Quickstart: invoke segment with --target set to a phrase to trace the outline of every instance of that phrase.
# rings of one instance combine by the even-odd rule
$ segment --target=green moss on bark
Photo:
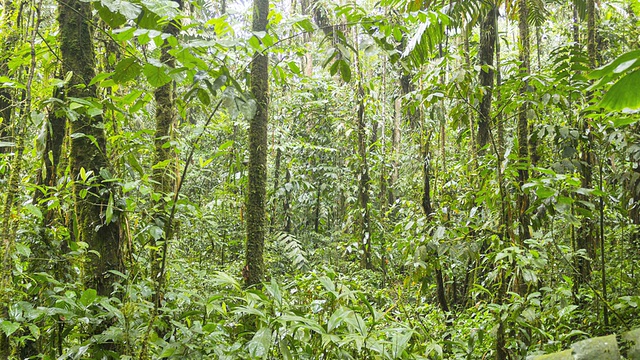
[[[97,290],[99,295],[107,296],[111,294],[116,277],[109,270],[122,270],[121,260],[120,226],[115,215],[108,223],[106,213],[110,197],[115,197],[114,188],[101,177],[101,169],[108,169],[108,159],[106,153],[106,140],[103,128],[103,120],[101,116],[90,116],[82,109],[78,109],[77,118],[70,122],[71,138],[71,166],[73,177],[76,182],[74,188],[76,199],[77,240],[85,242],[89,245],[89,249],[98,253],[89,253],[86,268],[86,286]],[[87,86],[95,74],[95,59],[92,41],[92,33],[88,23],[91,18],[90,4],[76,0],[58,2],[59,7],[60,45],[63,73],[73,73],[66,90],[66,96],[78,98],[94,98],[97,94],[94,86]],[[83,168],[85,172],[92,172],[94,179],[83,183],[79,176]]]
[[[247,236],[246,247],[246,263],[244,273],[245,285],[250,286],[260,284],[264,277],[263,249],[266,231],[266,212],[267,156],[268,96],[268,54],[256,53],[251,64],[251,92],[257,103],[257,111],[254,117],[250,120],[249,137],[249,151],[247,208],[246,225]],[[252,30],[255,32],[266,31],[269,0],[254,0],[254,14]]]

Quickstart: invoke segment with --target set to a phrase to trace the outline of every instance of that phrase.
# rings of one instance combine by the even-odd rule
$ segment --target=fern
[[[528,3],[529,9],[528,20],[529,24],[536,26],[540,26],[544,24],[549,14],[549,13],[545,6],[545,2],[542,0],[529,0]]]
[[[308,265],[307,254],[298,238],[292,234],[283,232],[277,234],[274,243],[276,249],[295,269],[302,270]]]

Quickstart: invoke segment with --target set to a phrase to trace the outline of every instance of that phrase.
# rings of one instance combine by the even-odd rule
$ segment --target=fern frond
[[[300,241],[292,234],[285,232],[280,232],[276,237],[274,243],[277,249],[283,250],[282,254],[290,263],[295,269],[302,270],[306,266],[308,262],[307,258],[307,254],[302,245]]]
[[[528,0],[528,4],[529,10],[528,15],[528,19],[529,24],[536,26],[540,26],[544,24],[550,12],[546,9],[544,0]]]

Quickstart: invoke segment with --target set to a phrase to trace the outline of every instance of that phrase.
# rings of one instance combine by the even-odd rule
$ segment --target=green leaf
[[[295,61],[291,61],[287,63],[287,64],[289,68],[294,74],[299,75],[301,71],[297,64],[296,65]]]
[[[175,353],[176,349],[176,348],[174,345],[170,344],[165,348],[164,348],[159,358],[166,358],[170,357]]]
[[[102,20],[112,28],[117,28],[126,23],[126,17],[119,13],[111,11],[110,9],[98,3],[94,3],[99,15]]]
[[[93,78],[90,82],[89,84],[90,86],[102,81],[112,76],[115,73],[109,72],[105,72],[107,73],[100,73]],[[59,80],[60,79],[54,79],[62,83],[63,86],[64,84],[64,82]]]
[[[600,102],[600,106],[608,110],[615,111],[621,111],[636,110],[640,109],[640,95],[637,90],[640,79],[640,70],[635,70],[619,80],[607,91]]]
[[[351,69],[348,63],[344,60],[341,60],[337,62],[339,67],[341,77],[346,83],[350,82],[351,78]]]
[[[271,346],[271,342],[272,334],[270,328],[264,327],[257,331],[251,340],[246,344],[250,354],[254,357],[265,357],[269,354],[269,350]]]
[[[144,67],[143,71],[149,82],[152,86],[156,87],[160,87],[166,84],[171,81],[171,77],[168,75],[166,73],[162,67],[155,66],[147,63]]]
[[[149,231],[151,235],[156,241],[161,239],[162,238],[164,233],[163,229],[158,226],[154,225],[150,227]]]
[[[315,31],[315,28],[313,23],[307,18],[304,19],[299,21],[298,21],[293,24],[293,26],[296,26],[305,31],[310,33]]]
[[[31,251],[29,247],[21,243],[16,243],[15,248],[16,246],[15,252],[23,256],[28,258],[31,254]]]
[[[93,303],[97,297],[97,291],[94,289],[86,289],[82,294],[79,300],[80,303],[85,307],[87,307]]]
[[[134,79],[139,75],[143,67],[138,63],[136,58],[130,57],[122,60],[116,65],[114,74],[113,75],[113,79],[116,83],[121,84]]]
[[[7,337],[11,336],[13,333],[19,329],[20,325],[19,323],[15,323],[10,321],[2,321],[4,322],[0,323],[0,327]]]
[[[634,65],[639,58],[640,60],[640,50],[636,50],[624,54],[620,56],[616,59],[610,63],[593,71],[589,74],[587,76],[588,79],[597,79],[601,78],[605,79],[609,79]],[[623,66],[623,64],[628,64],[627,66]]]
[[[142,13],[142,8],[138,5],[132,2],[125,0],[101,0],[100,2],[95,4],[96,7],[100,16],[107,24],[113,28],[119,27],[125,23],[127,19],[132,20],[137,18]]]
[[[392,342],[392,358],[401,358],[403,353],[407,347],[408,343],[412,336],[412,331],[402,331],[405,329],[398,329],[393,333]]]
[[[327,324],[327,332],[330,332],[338,327],[343,323],[345,319],[351,315],[351,310],[340,307],[332,314]]]
[[[556,191],[553,189],[541,186],[536,189],[536,195],[541,199],[545,199],[555,195]]]
[[[38,219],[42,219],[43,217],[43,215],[40,209],[32,204],[27,204],[23,206],[23,208],[26,212],[36,216]]]
[[[114,195],[110,194],[108,204],[106,210],[106,217],[105,221],[107,224],[111,223],[111,221],[113,217],[113,213],[114,203],[113,196]]]
[[[206,106],[210,105],[211,101],[210,102],[210,98],[206,90],[202,89],[198,89],[197,94],[199,100]]]
[[[620,127],[636,123],[640,120],[639,118],[630,116],[625,116],[627,117],[621,117],[615,118],[613,119],[613,123],[614,127]]]

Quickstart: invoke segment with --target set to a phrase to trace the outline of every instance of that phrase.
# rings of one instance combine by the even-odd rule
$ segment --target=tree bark
[[[495,4],[487,14],[481,25],[480,36],[479,61],[481,68],[479,74],[479,81],[483,92],[480,103],[480,112],[478,122],[478,126],[477,141],[479,153],[482,154],[486,146],[489,142],[491,121],[491,110],[494,82],[494,77],[493,58],[497,36],[496,31],[496,18],[497,8]]]
[[[15,21],[21,11],[21,7],[16,9],[14,0],[4,0],[2,4],[4,10],[0,19],[0,40],[2,44],[0,50],[0,74],[7,75],[9,74],[8,62],[10,59],[11,50],[17,40]],[[10,89],[2,87],[0,90],[0,142],[5,142],[9,143],[13,142],[12,116],[13,110],[13,95]],[[7,145],[5,146],[0,146],[0,153],[11,153],[12,146]]]
[[[247,238],[246,243],[246,263],[243,274],[246,286],[258,285],[263,281],[264,275],[263,251],[266,231],[265,227],[266,213],[265,205],[267,178],[267,138],[268,116],[268,55],[265,53],[255,52],[250,70],[251,84],[251,92],[257,103],[257,111],[254,117],[250,120],[249,131],[249,150],[247,210],[246,223]],[[252,31],[257,32],[265,32],[268,22],[267,17],[269,10],[269,0],[254,0]]]
[[[156,292],[154,296],[154,303],[158,306],[162,296],[162,290],[165,278],[162,269],[163,258],[167,254],[163,251],[158,251],[159,246],[167,248],[165,242],[170,240],[172,235],[172,227],[166,224],[169,215],[165,199],[176,189],[177,173],[177,166],[174,149],[172,145],[167,146],[174,138],[177,115],[173,81],[157,88],[154,93],[156,105],[156,126],[154,138],[155,152],[155,159],[152,177],[154,184],[154,191],[161,195],[154,207],[155,211],[155,224],[165,230],[162,236],[158,239],[151,237],[150,242],[150,259],[151,277],[156,284]],[[169,43],[166,38],[161,48],[160,61],[170,68],[175,68],[175,58],[169,53],[170,47]],[[179,20],[173,20],[165,27],[164,32],[174,37],[178,36],[180,29]],[[182,0],[177,0],[178,8],[182,8]]]
[[[576,257],[576,267],[578,272],[576,282],[576,289],[591,279],[591,261],[595,255],[596,242],[595,234],[595,224],[591,216],[583,216],[581,226],[576,237],[576,248],[585,252],[588,258],[581,256]],[[588,118],[581,118],[581,126],[582,140],[580,157],[581,163],[581,186],[588,189],[592,187],[593,178],[592,169],[595,163],[595,155],[592,149],[593,136],[591,126]],[[587,26],[587,51],[590,68],[595,70],[597,55],[596,30],[595,24],[596,18],[595,5],[594,0],[587,0],[586,4]],[[580,200],[587,202],[591,200],[589,196],[585,195],[579,195]],[[593,96],[590,91],[587,95],[587,101],[591,101]]]
[[[391,137],[391,172],[388,183],[388,203],[391,207],[396,201],[396,196],[397,192],[395,187],[399,177],[399,163],[398,158],[400,155],[401,129],[402,109],[402,103],[400,97],[394,100],[394,110],[393,127]]]
[[[362,268],[368,269],[372,269],[371,252],[371,243],[372,239],[370,213],[369,209],[370,187],[370,180],[368,162],[368,152],[366,128],[365,117],[365,106],[364,99],[365,95],[364,88],[362,84],[362,71],[357,46],[356,48],[357,86],[356,100],[357,106],[357,118],[358,154],[360,158],[359,171],[359,176],[358,197],[361,215],[360,222],[360,237],[362,254],[361,263]]]
[[[100,296],[110,296],[117,278],[109,270],[122,270],[121,253],[120,225],[116,212],[114,200],[117,194],[112,182],[106,182],[105,176],[108,172],[109,165],[106,153],[106,140],[103,128],[103,120],[101,115],[90,115],[81,107],[76,114],[77,118],[71,122],[71,170],[74,181],[75,205],[75,213],[78,231],[77,240],[89,244],[89,250],[96,251],[100,256],[90,253],[86,268],[86,287],[95,288]],[[66,90],[67,98],[95,98],[97,94],[95,86],[88,84],[95,75],[95,60],[91,29],[89,23],[92,17],[90,4],[79,0],[60,1],[58,2],[59,14],[58,18],[61,56],[63,73],[73,73]],[[79,177],[81,173],[90,174],[86,182]],[[107,221],[109,209],[114,212],[112,218]]]
[[[519,55],[521,63],[520,68],[520,74],[522,78],[522,84],[520,88],[521,104],[518,111],[518,152],[519,162],[518,177],[519,191],[517,201],[520,227],[519,231],[520,243],[522,246],[525,240],[529,239],[531,236],[529,228],[529,215],[526,213],[529,206],[529,196],[522,188],[529,178],[529,169],[530,165],[529,160],[529,131],[527,115],[528,107],[526,100],[528,89],[528,83],[525,79],[530,73],[530,46],[528,18],[528,9],[527,0],[519,0]]]

